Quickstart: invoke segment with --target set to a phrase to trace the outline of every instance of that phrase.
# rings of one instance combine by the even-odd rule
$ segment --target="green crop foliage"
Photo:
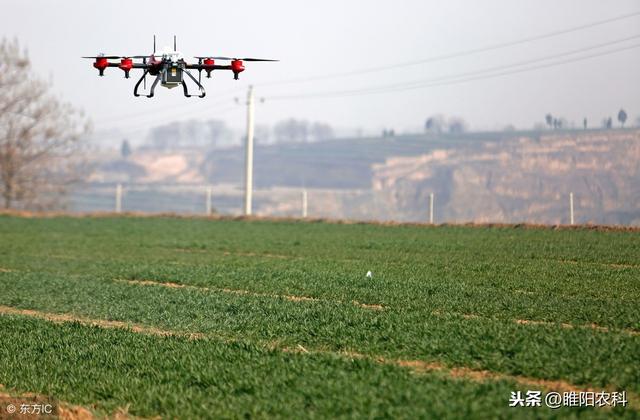
[[[582,388],[612,388],[640,395],[640,233],[628,231],[564,230],[512,228],[432,227],[318,223],[157,218],[68,218],[30,219],[0,216],[0,305],[85,318],[118,321],[171,331],[203,334],[203,340],[151,337],[129,332],[55,323],[18,316],[0,315],[0,383],[17,392],[43,392],[72,403],[96,406],[102,414],[129,405],[132,415],[176,417],[308,416],[330,417],[525,417],[638,415],[636,409],[537,410],[507,408],[510,390],[526,389],[508,380],[474,381],[468,378],[449,378],[444,371],[416,375],[406,368],[376,363],[379,358],[431,362],[452,368],[465,367],[510,377],[566,381]],[[281,350],[301,346],[313,353],[292,355]],[[347,351],[369,356],[353,361],[338,355]],[[192,286],[180,288],[143,283],[148,281]],[[29,358],[43,361],[29,366]],[[362,307],[355,302],[384,308]]]

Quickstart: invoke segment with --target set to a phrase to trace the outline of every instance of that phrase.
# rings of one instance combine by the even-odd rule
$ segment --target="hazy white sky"
[[[399,131],[421,128],[426,117],[436,113],[461,116],[475,129],[500,129],[509,123],[527,129],[549,112],[580,124],[585,115],[594,125],[624,107],[633,121],[640,113],[640,48],[554,67],[452,85],[337,98],[274,99],[278,96],[368,88],[476,71],[560,53],[640,34],[640,16],[522,45],[435,62],[346,77],[269,86],[265,83],[343,72],[422,59],[533,36],[639,11],[640,0],[599,1],[571,0],[344,1],[328,0],[312,2],[288,0],[254,1],[90,1],[4,0],[0,20],[0,36],[15,37],[27,48],[38,73],[53,80],[56,92],[91,115],[99,134],[118,127],[135,141],[152,125],[175,119],[219,118],[240,129],[244,123],[244,108],[233,103],[233,96],[244,97],[248,84],[255,84],[257,94],[267,100],[257,108],[257,123],[270,124],[288,117],[325,121],[342,128],[362,128],[369,132],[388,127]],[[180,89],[157,89],[155,99],[132,97],[136,77],[125,80],[120,69],[107,69],[105,78],[98,78],[90,62],[79,57],[103,52],[118,55],[151,53],[153,34],[157,34],[159,47],[171,44],[173,34],[178,35],[178,49],[187,57],[198,55],[225,55],[279,58],[281,63],[248,63],[240,81],[234,81],[230,72],[220,72],[205,81],[206,99],[184,98]],[[589,52],[593,53],[640,43],[640,38],[610,47]]]

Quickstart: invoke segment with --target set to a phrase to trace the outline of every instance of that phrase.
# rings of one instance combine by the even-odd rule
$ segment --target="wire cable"
[[[383,71],[393,69],[402,68],[440,61],[481,53],[505,48],[513,46],[550,38],[603,25],[610,23],[635,17],[640,15],[640,11],[630,13],[565,29],[550,32],[535,36],[523,38],[516,40],[498,43],[482,47],[416,60],[397,63],[392,65],[388,65],[366,68],[345,72],[314,76],[303,78],[268,82],[255,84],[262,87],[287,84],[300,83],[359,75]]]
[[[640,47],[640,44],[634,44],[629,46],[619,48],[599,53],[582,56],[571,59],[554,61],[554,62],[517,69],[509,71],[496,71],[503,69],[522,66],[523,62],[504,66],[496,67],[480,70],[476,72],[470,72],[449,76],[419,81],[408,82],[403,84],[396,84],[373,87],[354,90],[347,90],[328,92],[319,92],[307,94],[272,96],[269,100],[283,100],[313,98],[355,96],[408,90],[428,87],[450,85],[475,80],[480,80],[555,66],[595,58],[633,49]],[[547,61],[551,58],[546,58],[526,61],[530,64],[541,61]],[[601,48],[601,46],[584,48],[584,51],[595,48]],[[580,51],[576,51],[569,53],[563,55],[570,55],[578,53]]]

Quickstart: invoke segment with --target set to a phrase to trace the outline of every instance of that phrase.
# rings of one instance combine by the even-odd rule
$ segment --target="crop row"
[[[571,408],[554,411],[544,408],[508,408],[509,392],[523,388],[510,381],[472,381],[447,377],[436,373],[417,375],[406,369],[361,359],[349,359],[329,355],[284,353],[254,345],[250,342],[225,343],[215,340],[190,340],[183,338],[146,336],[122,330],[111,330],[68,323],[62,325],[16,316],[0,316],[0,381],[15,392],[34,392],[55,397],[69,403],[91,406],[103,415],[126,407],[129,413],[136,416],[182,418],[224,417],[229,418],[263,417],[276,418],[311,417],[334,418],[352,417],[435,418],[484,418],[488,412],[501,417],[536,418],[566,414],[588,418],[610,416],[632,418],[637,412],[620,407],[613,409]]]
[[[407,311],[400,308],[379,311],[331,301],[306,301],[298,302],[266,296],[240,295],[218,291],[138,285],[116,281],[97,280],[87,276],[63,277],[40,273],[25,274],[3,273],[0,277],[0,305],[70,314],[92,318],[133,322],[166,329],[245,338],[254,342],[279,342],[287,345],[357,352],[381,356],[443,362],[451,366],[465,366],[518,375],[549,379],[563,379],[578,384],[621,387],[636,392],[640,389],[637,366],[640,361],[640,337],[626,332],[605,332],[588,328],[567,329],[557,325],[522,325],[511,321],[481,317],[468,319],[455,314],[434,314],[429,311]]]

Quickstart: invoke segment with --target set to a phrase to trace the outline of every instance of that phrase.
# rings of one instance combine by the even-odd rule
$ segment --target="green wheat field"
[[[64,217],[35,218],[0,215],[0,394],[18,397],[29,394],[46,396],[69,406],[83,407],[97,417],[114,415],[173,418],[355,418],[455,418],[640,417],[640,231],[508,227],[424,226],[160,217]],[[626,391],[627,407],[539,407],[509,407],[511,392],[532,390],[547,392]]]

